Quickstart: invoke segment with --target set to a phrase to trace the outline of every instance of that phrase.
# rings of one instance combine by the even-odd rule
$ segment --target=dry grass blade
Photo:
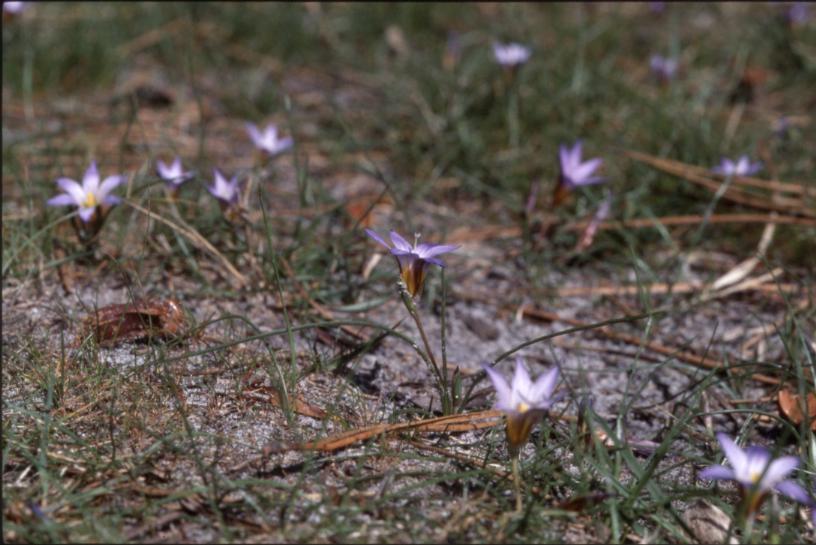
[[[129,206],[153,219],[163,223],[184,236],[199,248],[210,253],[215,256],[238,282],[240,287],[246,286],[248,282],[245,276],[240,273],[224,255],[219,252],[216,248],[193,228],[182,227],[171,221],[151,211],[146,209],[131,201],[125,201]]]
[[[319,441],[302,444],[299,448],[305,450],[335,451],[382,434],[410,430],[430,432],[441,432],[468,431],[493,426],[501,422],[502,412],[495,410],[487,410],[466,414],[447,416],[404,423],[386,424],[378,424],[332,436]]]
[[[800,225],[811,227],[816,227],[816,220],[813,219],[773,214],[715,214],[708,217],[708,224],[754,223]],[[703,215],[681,215],[679,216],[667,216],[652,218],[638,218],[620,221],[606,221],[599,224],[599,229],[608,229],[623,228],[636,229],[653,227],[658,224],[664,226],[698,226],[703,219]],[[586,220],[567,225],[567,229],[578,231],[583,230],[589,225],[590,221]]]
[[[615,296],[635,296],[645,292],[652,295],[697,293],[702,291],[703,286],[693,283],[684,282],[675,284],[663,283],[657,283],[646,286],[622,285],[576,286],[570,286],[557,289],[556,294],[559,297]],[[801,293],[801,287],[793,283],[776,284],[770,285],[763,283],[757,284],[753,280],[751,284],[741,284],[739,291],[755,291],[771,293]],[[735,291],[729,291],[729,295]]]
[[[770,223],[766,225],[757,249],[756,255],[749,258],[739,264],[718,279],[711,285],[711,289],[717,290],[744,280],[754,269],[760,262],[772,240],[775,232],[775,225]]]
[[[307,402],[302,396],[298,395],[293,404],[293,409],[295,413],[317,419],[321,419],[326,418],[327,414],[324,410]],[[280,407],[280,401],[276,395],[266,395],[259,391],[253,391],[251,392],[245,392],[244,396],[250,399],[266,402],[276,407]]]
[[[608,338],[646,348],[654,352],[680,360],[698,367],[717,370],[724,370],[727,366],[722,363],[722,357],[712,353],[707,357],[684,351],[653,341],[646,341],[636,336],[616,332],[606,327],[592,329],[593,333],[601,334]],[[560,316],[556,314],[525,306],[522,310],[523,315],[533,318],[549,321],[558,321],[578,327],[583,327],[589,325],[581,321]],[[775,385],[781,383],[778,378],[760,374],[754,374],[750,377],[759,382]]]

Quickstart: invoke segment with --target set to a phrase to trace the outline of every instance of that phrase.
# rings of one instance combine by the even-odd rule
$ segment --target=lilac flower
[[[650,67],[652,71],[659,80],[663,82],[667,82],[674,78],[679,64],[675,58],[665,57],[656,54],[651,56],[650,61]]]
[[[424,281],[426,262],[439,266],[444,268],[444,263],[435,256],[452,251],[460,247],[456,245],[417,244],[411,245],[404,238],[394,231],[389,232],[393,247],[386,242],[374,231],[366,228],[366,233],[373,239],[390,250],[391,254],[395,256],[400,270],[401,276],[411,296],[415,296],[422,288]]]
[[[800,460],[794,456],[784,456],[772,461],[770,452],[763,447],[753,446],[743,449],[736,445],[734,441],[723,433],[718,433],[717,438],[732,468],[714,464],[700,472],[699,478],[710,480],[733,480],[740,484],[747,500],[751,513],[757,509],[769,492],[776,491],[800,503],[810,506],[811,500],[805,489],[793,480],[785,480],[786,476],[798,467]]]
[[[291,137],[279,138],[277,128],[275,124],[269,124],[262,133],[255,124],[247,123],[246,128],[248,133],[256,147],[266,152],[272,157],[292,147],[293,141]]]
[[[499,64],[506,67],[514,67],[526,63],[529,59],[532,53],[531,49],[523,45],[515,43],[502,44],[494,41],[493,46],[494,57]]]
[[[649,7],[652,13],[657,13],[655,14],[663,13],[666,7],[666,2],[662,1],[649,1]]]
[[[157,170],[159,175],[167,184],[171,190],[177,190],[181,185],[192,177],[193,173],[192,171],[184,171],[182,167],[181,159],[177,156],[171,165],[167,165],[161,160],[157,160]]]
[[[77,206],[79,210],[79,216],[83,222],[88,223],[93,218],[98,207],[103,206],[113,206],[121,202],[120,198],[109,193],[126,179],[122,176],[118,175],[109,176],[100,183],[100,178],[95,161],[90,166],[85,173],[81,185],[72,179],[66,178],[58,178],[55,183],[65,192],[47,201],[48,206]]]
[[[214,169],[214,185],[207,188],[212,195],[224,205],[231,206],[237,203],[239,196],[239,190],[237,177],[233,177],[229,181],[216,169]]]
[[[498,371],[487,365],[482,366],[493,383],[497,396],[495,408],[504,412],[507,417],[507,423],[506,434],[511,453],[515,454],[528,438],[533,426],[546,412],[555,400],[552,396],[556,386],[559,372],[557,367],[552,368],[533,382],[521,358],[517,356],[515,373],[512,380],[512,385],[508,383]]]
[[[809,11],[809,5],[805,2],[794,2],[789,6],[785,12],[785,17],[789,24],[794,25],[798,25],[805,24],[808,20],[810,16]]]
[[[735,162],[734,162],[727,158],[723,158],[720,164],[712,169],[712,172],[726,176],[747,176],[755,174],[762,169],[762,163],[758,162],[752,163],[747,155],[743,155]]]
[[[579,139],[571,149],[563,145],[559,146],[559,157],[561,173],[561,181],[569,187],[574,188],[580,186],[590,185],[605,182],[604,178],[592,175],[602,163],[602,159],[597,158],[582,162],[581,158],[582,152],[582,143]]]
[[[22,12],[26,7],[26,2],[20,1],[9,1],[7,2],[3,2],[3,12],[11,14],[18,14]]]
[[[553,197],[553,205],[557,206],[567,198],[569,192],[580,186],[597,184],[606,181],[602,176],[592,176],[602,163],[602,159],[597,158],[582,162],[581,158],[582,150],[582,143],[579,139],[572,148],[563,145],[559,145],[559,157],[560,167],[559,182],[556,187]]]

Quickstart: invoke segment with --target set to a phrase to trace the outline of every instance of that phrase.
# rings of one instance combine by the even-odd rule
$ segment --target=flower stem
[[[398,284],[401,298],[406,308],[416,324],[423,342],[429,363],[431,364],[436,375],[444,414],[450,414],[450,409],[449,397],[447,390],[447,376],[443,374],[440,370],[434,355],[415,304],[407,289],[404,281],[400,280]]]
[[[514,484],[516,499],[516,511],[521,513],[523,506],[522,501],[521,484],[520,480],[519,461],[519,453],[512,456],[511,465],[512,469]]]

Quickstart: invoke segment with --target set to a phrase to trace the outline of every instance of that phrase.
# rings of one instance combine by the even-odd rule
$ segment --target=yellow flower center
[[[755,471],[750,473],[750,481],[751,479],[752,483],[757,483],[762,475],[762,473],[760,472]]]
[[[520,413],[526,413],[530,408],[530,406],[524,402],[520,402],[517,406],[517,411]]]
[[[97,200],[95,194],[91,192],[90,192],[86,194],[85,202],[84,200],[83,207],[86,208],[92,208],[96,206],[97,206]]]

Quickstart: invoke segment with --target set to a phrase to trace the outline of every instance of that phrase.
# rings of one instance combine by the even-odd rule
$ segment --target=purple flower
[[[666,2],[662,1],[649,1],[649,7],[652,13],[661,13],[665,10],[666,6]]]
[[[25,5],[28,3],[21,1],[10,1],[6,2],[3,2],[3,12],[11,14],[18,14],[22,12],[27,6]]]
[[[531,49],[523,45],[515,43],[502,44],[494,41],[493,46],[494,57],[499,64],[506,67],[514,67],[526,63],[529,59],[532,53]]]
[[[605,181],[604,177],[592,176],[602,163],[602,159],[597,158],[582,162],[581,158],[582,152],[582,143],[579,139],[571,149],[563,145],[559,145],[560,178],[560,183],[570,190],[580,186],[591,185],[601,183]]]
[[[666,82],[674,78],[678,67],[678,63],[676,59],[668,57],[664,57],[656,54],[651,56],[650,61],[650,67],[652,71],[659,80]]]
[[[226,179],[217,169],[214,169],[214,185],[207,188],[211,194],[225,205],[230,206],[237,203],[239,196],[239,190],[237,176],[232,178],[228,182]]]
[[[456,245],[415,244],[411,245],[401,236],[393,230],[389,234],[394,247],[385,242],[374,230],[366,229],[366,233],[373,239],[390,250],[391,254],[395,256],[400,270],[401,276],[409,293],[414,296],[421,290],[424,280],[426,262],[439,266],[444,268],[444,263],[435,256],[452,251],[460,247]]]
[[[272,157],[292,147],[293,141],[291,137],[279,138],[277,128],[275,124],[269,124],[262,133],[255,124],[247,123],[246,129],[256,147],[266,152]]]
[[[507,424],[506,433],[511,453],[516,453],[519,447],[525,443],[534,425],[546,412],[555,401],[552,396],[556,386],[559,372],[557,367],[554,367],[533,382],[521,358],[517,356],[515,373],[510,385],[497,370],[487,365],[482,366],[493,383],[497,396],[495,408],[504,412],[507,417]]]
[[[79,210],[79,217],[86,223],[90,222],[99,206],[113,206],[121,202],[120,198],[109,193],[126,179],[120,175],[109,176],[101,182],[95,161],[90,166],[85,173],[81,185],[72,179],[66,178],[58,178],[55,183],[65,192],[48,200],[47,205],[52,206],[77,206]]]
[[[159,175],[167,184],[172,189],[178,189],[183,183],[191,178],[194,172],[190,171],[184,171],[182,167],[181,159],[177,156],[171,165],[167,165],[161,160],[157,160],[157,170]]]
[[[735,162],[725,158],[722,159],[720,165],[712,168],[712,172],[726,176],[747,176],[755,174],[762,169],[762,163],[758,162],[752,163],[747,155],[743,155]]]
[[[789,6],[785,12],[785,17],[789,24],[794,25],[798,25],[805,24],[808,20],[810,16],[809,11],[809,5],[805,2],[794,2]]]
[[[807,505],[811,505],[811,499],[805,490],[793,480],[786,480],[787,475],[798,467],[800,460],[794,456],[784,456],[773,460],[769,451],[763,447],[751,446],[743,450],[733,440],[723,433],[718,433],[717,438],[731,466],[713,465],[700,472],[699,478],[710,480],[732,480],[737,482],[742,488],[748,499],[750,512],[756,510],[769,492],[776,491],[796,501]]]

